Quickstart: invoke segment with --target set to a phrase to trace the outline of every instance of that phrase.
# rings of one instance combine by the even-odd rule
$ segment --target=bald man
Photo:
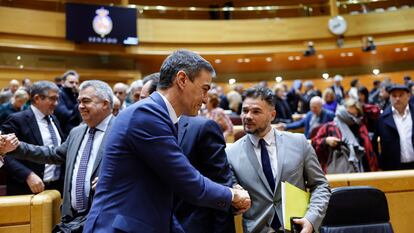
[[[313,96],[310,101],[310,110],[303,119],[298,121],[287,124],[281,123],[277,125],[277,128],[281,130],[288,130],[292,129],[305,128],[305,135],[307,139],[311,138],[311,134],[312,130],[325,123],[332,121],[335,115],[334,113],[328,110],[322,108],[323,100],[318,96]]]

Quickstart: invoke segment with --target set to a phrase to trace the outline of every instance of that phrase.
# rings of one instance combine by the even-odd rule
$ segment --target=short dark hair
[[[243,95],[243,99],[249,98],[253,98],[255,99],[259,98],[269,104],[269,105],[274,107],[275,105],[274,101],[275,97],[275,96],[272,90],[266,87],[254,87],[246,90]]]
[[[63,74],[61,78],[62,78],[63,81],[67,81],[66,80],[69,75],[71,75],[75,76],[79,78],[79,74],[74,70],[69,70],[67,71]]]
[[[350,86],[352,87],[356,87],[357,83],[358,85],[359,80],[358,79],[354,79],[350,82]]]
[[[49,81],[38,81],[33,84],[30,90],[30,97],[32,100],[34,96],[37,95],[41,96],[45,96],[47,95],[49,90],[53,90],[58,92],[59,90],[58,86],[54,83]]]
[[[156,72],[158,73],[154,73],[145,77],[143,80],[144,86],[147,82],[151,81],[150,86],[148,91],[150,95],[151,94],[158,89],[157,88],[157,87],[160,80],[160,73]]]
[[[212,67],[210,63],[199,55],[191,51],[182,49],[174,52],[165,59],[161,67],[160,72],[160,80],[158,84],[158,88],[162,89],[166,89],[172,86],[174,80],[178,72],[182,70],[186,73],[191,81],[194,81],[194,78],[197,77],[202,70],[205,70],[209,72],[214,76],[215,74],[214,68]]]

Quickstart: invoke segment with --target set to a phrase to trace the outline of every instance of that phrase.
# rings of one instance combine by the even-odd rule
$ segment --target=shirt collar
[[[400,114],[396,108],[393,107],[395,106],[391,106],[392,111],[393,115],[397,115],[396,114],[402,117],[403,117],[410,113],[409,106],[409,105],[408,103],[404,111],[403,115],[400,115]]]
[[[273,127],[263,138],[266,143],[267,146],[269,146],[275,143],[275,133]],[[251,141],[255,147],[260,147],[259,142],[260,138],[255,135],[251,134],[248,134],[249,137]]]
[[[158,92],[164,101],[167,107],[168,113],[172,122],[173,122],[173,124],[177,123],[179,119],[178,118],[176,113],[170,102],[168,100],[162,93]]]
[[[37,121],[43,120],[44,119],[46,115],[41,112],[38,108],[33,105],[30,105],[31,108],[34,114]]]
[[[107,128],[112,117],[112,114],[109,114],[106,118],[99,123],[95,128],[100,131],[103,132],[105,132]]]

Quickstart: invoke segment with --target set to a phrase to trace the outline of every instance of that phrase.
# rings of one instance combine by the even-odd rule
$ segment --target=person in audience
[[[144,232],[175,232],[177,225],[173,217],[173,194],[178,196],[192,204],[228,211],[232,205],[243,212],[250,207],[250,200],[247,191],[229,188],[215,183],[201,175],[189,162],[178,145],[176,124],[180,115],[196,116],[201,105],[207,101],[207,95],[214,71],[211,65],[204,59],[196,53],[186,50],[177,50],[164,60],[160,70],[160,81],[158,85],[158,90],[145,99],[120,112],[113,124],[113,129],[109,135],[103,158],[100,176],[92,206],[85,224],[84,233],[97,232],[112,232],[119,231],[132,232],[138,230]]]
[[[178,127],[178,143],[190,162],[200,173],[213,181],[227,186],[232,188],[232,182],[230,169],[225,151],[226,144],[223,135],[219,126],[215,121],[202,117],[191,117],[182,115],[179,120]],[[201,232],[216,233],[230,233],[235,232],[234,219],[233,214],[229,212],[218,211],[211,208],[195,206],[175,196],[174,210],[174,214],[185,233],[197,233]],[[152,94],[156,89],[159,82],[159,72],[144,78],[144,86],[142,90],[141,100]]]
[[[217,94],[209,91],[208,96],[208,101],[206,105],[207,107],[207,112],[206,117],[218,123],[223,133],[225,139],[233,133],[233,125],[228,115],[225,114],[223,109],[219,107],[219,102],[220,100]]]
[[[308,113],[310,110],[310,100],[315,96],[321,96],[321,95],[320,91],[316,90],[312,81],[306,81],[304,84],[304,92],[301,96],[302,105],[301,109],[301,113]]]
[[[140,99],[141,100],[148,97],[149,95],[155,91],[156,91],[159,80],[159,74],[158,72],[149,75],[144,78],[143,81],[144,84],[141,92]]]
[[[31,78],[24,78],[22,81],[22,87],[28,92],[30,92],[30,89],[32,85],[32,83],[30,79]]]
[[[21,141],[16,150],[7,154],[6,158],[14,157],[33,161],[39,163],[49,163],[66,164],[64,185],[63,202],[61,209],[62,219],[70,219],[79,215],[86,215],[89,209],[93,196],[95,187],[99,177],[102,157],[107,139],[108,132],[111,130],[113,119],[112,115],[113,99],[113,94],[109,85],[104,82],[96,80],[83,81],[80,87],[80,91],[78,99],[79,103],[78,107],[84,123],[72,129],[66,141],[62,144],[58,146],[36,146]]]
[[[336,100],[336,96],[334,92],[331,88],[326,88],[328,89],[325,89],[322,95],[323,101],[324,101],[323,108],[326,110],[328,110],[334,113],[336,112],[336,109],[338,104]]]
[[[8,116],[14,113],[24,110],[25,103],[29,100],[29,96],[25,89],[21,88],[14,93],[12,98],[11,98],[10,102],[4,104],[0,106],[0,125],[2,125],[5,120],[6,120]]]
[[[382,83],[380,90],[380,100],[379,104],[378,104],[381,109],[382,110],[384,111],[389,105],[390,107],[390,96],[388,90],[389,89],[391,85],[390,83],[384,83],[386,82]]]
[[[79,87],[79,76],[77,72],[73,70],[69,70],[62,75],[63,84],[61,90],[60,88],[58,105],[57,105],[55,113],[57,118],[61,124],[63,132],[66,138],[72,128],[80,124],[82,120],[78,109],[78,105],[77,98],[79,94],[78,85]]]
[[[334,78],[334,85],[330,87],[333,91],[335,95],[335,98],[338,104],[341,104],[343,101],[345,97],[344,89],[341,83],[342,83],[343,77],[340,75],[335,75]]]
[[[318,156],[319,161],[325,173],[330,151],[333,151],[328,148],[336,149],[340,149],[340,144],[344,142],[349,150],[349,161],[353,163],[357,172],[372,171],[378,171],[378,164],[377,157],[373,149],[367,129],[365,125],[361,123],[363,112],[361,104],[357,100],[350,98],[345,101],[344,106],[338,106],[333,122],[326,123],[319,129],[315,137],[312,138],[312,144]]]
[[[378,105],[380,101],[381,83],[381,81],[379,80],[375,80],[373,83],[373,87],[369,93],[369,95],[368,102],[373,104]]]
[[[143,86],[143,80],[135,80],[135,81],[131,83],[129,92],[128,93],[128,98],[126,98],[126,106],[128,106],[140,100],[141,91]]]
[[[311,138],[313,131],[318,129],[320,125],[329,122],[333,120],[335,115],[332,111],[326,110],[322,108],[323,100],[318,96],[314,96],[310,101],[310,110],[305,117],[298,121],[293,122],[287,124],[281,123],[276,126],[279,130],[288,130],[292,129],[305,128],[305,135],[307,139]]]
[[[238,116],[240,112],[240,108],[242,101],[242,96],[237,92],[233,90],[229,92],[228,91],[227,96],[229,108],[231,111],[231,115],[236,116]]]
[[[272,128],[271,123],[276,114],[274,103],[274,95],[269,88],[252,88],[245,92],[241,116],[244,130],[248,134],[226,149],[229,162],[232,169],[234,182],[240,185],[249,192],[253,200],[251,208],[243,215],[243,224],[244,232],[283,232],[283,222],[281,198],[281,182],[288,182],[303,190],[309,189],[311,193],[309,208],[304,217],[294,220],[295,224],[300,224],[303,228],[302,233],[311,233],[318,230],[326,211],[330,196],[329,185],[318,162],[317,158],[313,149],[302,134],[296,134],[288,132],[282,132]]]
[[[116,83],[113,87],[113,92],[116,97],[121,101],[121,106],[120,111],[121,111],[126,108],[127,105],[126,104],[127,93],[128,89],[128,85],[124,83],[118,82],[120,83]],[[139,97],[138,98],[139,100]]]
[[[19,81],[15,79],[12,79],[9,83],[7,90],[2,91],[0,94],[0,104],[3,104],[9,102],[13,95],[17,90],[20,86]]]
[[[386,108],[380,116],[378,127],[378,133],[380,137],[381,153],[379,159],[381,169],[386,170],[414,169],[413,127],[414,117],[414,103],[409,103],[410,93],[408,87],[404,85],[394,84],[388,90],[390,94],[391,106]]]
[[[354,99],[357,100],[359,99],[358,92],[359,84],[359,80],[355,78],[356,79],[353,79],[350,83],[351,88],[350,89],[348,92],[348,95],[349,97]],[[368,100],[369,99],[365,100],[368,101]]]
[[[121,103],[119,99],[115,96],[113,96],[113,103],[114,101],[112,112],[113,115],[116,116],[118,115],[121,107]]]
[[[275,100],[274,98],[275,106],[275,111],[277,112],[276,117],[273,123],[277,123],[281,122],[284,123],[288,123],[292,122],[292,113],[288,104],[285,98],[285,88],[282,84],[279,84],[275,85],[274,90],[275,96],[274,94]]]
[[[13,133],[22,141],[36,145],[57,146],[61,144],[65,139],[58,120],[53,114],[56,107],[59,96],[59,89],[54,83],[47,81],[40,81],[33,84],[30,95],[31,99],[31,104],[27,110],[21,111],[10,115],[1,127],[2,133]],[[64,172],[59,165],[47,164],[45,165],[17,159],[10,157],[6,157],[4,168],[7,174],[7,195],[13,195],[34,194],[39,193],[46,189],[55,189],[62,193],[63,188]]]
[[[227,97],[228,96],[224,94],[224,92],[223,87],[219,86],[217,86],[216,89],[218,95],[220,100],[219,103],[219,107],[225,110],[230,110],[229,101]]]
[[[299,101],[300,103],[302,92],[301,94],[302,85],[302,81],[300,80],[294,80],[294,81],[290,90],[287,92],[286,97],[286,101],[288,102],[289,106],[290,109],[292,113],[296,113],[299,112]]]

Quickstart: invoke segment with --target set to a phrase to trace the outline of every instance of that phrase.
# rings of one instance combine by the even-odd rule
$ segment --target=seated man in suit
[[[206,60],[193,52],[185,50],[178,50],[166,58],[160,70],[160,81],[158,85],[158,90],[145,99],[121,111],[115,120],[107,142],[102,163],[101,174],[92,206],[84,229],[84,233],[95,232],[175,232],[177,226],[173,216],[173,193],[193,204],[213,208],[219,210],[228,211],[231,205],[244,211],[250,207],[250,200],[247,191],[232,189],[215,183],[201,175],[189,162],[178,145],[176,124],[180,115],[196,115],[201,105],[206,102],[207,96],[214,70]]]
[[[233,172],[235,183],[239,184],[249,192],[252,198],[252,206],[243,216],[243,227],[245,232],[259,233],[278,232],[283,228],[281,197],[281,182],[287,181],[303,190],[310,189],[311,195],[309,208],[303,218],[294,220],[298,224],[302,225],[303,229],[300,233],[311,233],[318,230],[326,211],[330,196],[330,191],[328,183],[319,164],[314,150],[303,135],[279,131],[271,127],[271,123],[276,114],[273,99],[273,92],[267,88],[251,88],[246,91],[242,107],[242,120],[244,131],[248,134],[226,149],[229,162]]]
[[[53,114],[56,107],[59,96],[59,89],[54,83],[47,81],[40,81],[33,84],[30,95],[31,99],[31,106],[27,109],[10,115],[5,122],[1,125],[2,133],[14,133],[22,141],[32,144],[50,146],[59,146],[65,139],[59,123],[57,119]],[[59,165],[47,164],[46,165],[17,159],[10,157],[6,157],[4,168],[7,173],[7,194],[12,195],[35,194],[41,192],[45,189],[55,189],[62,193],[63,189],[64,171]]]
[[[323,109],[323,102],[322,98],[318,96],[314,96],[310,101],[310,110],[303,119],[298,121],[286,124],[282,123],[277,124],[277,129],[281,130],[285,130],[296,129],[304,127],[305,129],[305,135],[307,139],[311,138],[311,134],[314,129],[325,123],[332,121],[335,116],[333,112]]]
[[[202,117],[197,117],[181,116],[178,125],[178,142],[184,153],[188,158],[190,162],[199,172],[213,181],[231,187],[232,185],[231,172],[227,160],[225,149],[226,144],[219,126],[215,121]],[[186,202],[178,197],[176,197],[174,208],[174,214],[183,229],[186,233],[230,233],[235,232],[234,225],[234,218],[231,212],[225,212],[203,207],[198,207]],[[154,73],[144,78],[144,85],[142,89],[140,99],[144,99],[155,91],[159,81],[159,73]]]
[[[64,186],[62,212],[62,217],[66,216],[71,217],[79,213],[87,212],[89,206],[93,196],[93,190],[99,175],[102,156],[107,134],[110,131],[112,119],[113,95],[112,91],[108,84],[97,80],[84,81],[80,86],[80,91],[78,99],[80,112],[84,123],[72,129],[66,141],[61,145],[56,147],[40,146],[36,146],[22,142],[20,144],[15,151],[7,154],[6,158],[13,157],[30,160],[40,163],[66,163],[66,170]],[[11,135],[10,137],[11,145],[15,144]],[[9,146],[6,151],[10,151]]]

